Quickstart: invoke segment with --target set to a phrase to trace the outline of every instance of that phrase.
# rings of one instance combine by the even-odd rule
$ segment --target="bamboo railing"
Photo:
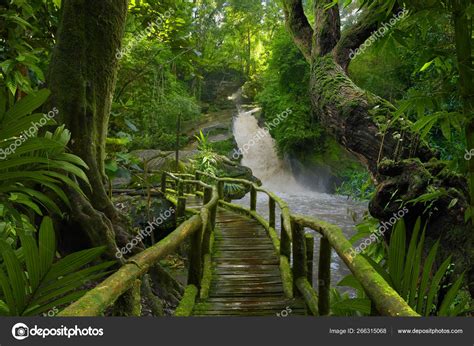
[[[182,222],[173,232],[164,239],[127,260],[121,268],[83,296],[60,312],[57,316],[101,316],[106,309],[114,305],[120,297],[131,294],[135,301],[140,301],[140,285],[141,279],[149,270],[153,266],[169,254],[173,253],[187,239],[191,240],[189,259],[188,282],[182,302],[190,301],[194,302],[197,293],[201,288],[204,263],[208,257],[207,266],[210,271],[210,257],[211,239],[219,197],[216,188],[198,180],[186,180],[167,172],[162,181],[162,193],[174,202],[176,206],[176,215],[178,222]],[[203,205],[200,211],[187,210],[185,205],[186,201],[183,191],[193,185],[196,191],[202,190],[204,196]],[[174,200],[171,195],[167,195],[168,177],[174,183],[176,190],[169,190],[178,197]],[[176,314],[188,315],[193,305],[186,308],[181,303]],[[136,307],[130,307],[130,311],[122,312],[127,316],[139,316],[140,312]],[[185,212],[195,214],[185,221]]]
[[[306,303],[310,314],[317,316],[330,315],[331,255],[333,248],[363,287],[373,306],[380,315],[389,316],[407,316],[414,317],[419,316],[375,270],[363,256],[354,256],[350,242],[346,239],[339,227],[310,217],[291,214],[289,207],[283,200],[270,191],[247,180],[228,178],[221,178],[197,171],[195,179],[200,180],[206,178],[209,184],[214,184],[218,186],[220,206],[256,219],[267,231],[280,258],[280,269],[285,293],[287,297],[302,296]],[[224,183],[239,184],[250,190],[250,207],[246,208],[223,200]],[[305,228],[321,235],[318,265],[318,294],[314,289],[312,284],[314,263],[313,254],[315,239],[313,235],[305,233]],[[268,198],[269,216],[267,220],[257,212],[257,193],[264,193]],[[280,208],[281,222],[279,236],[276,231],[275,212],[276,207]]]
[[[128,260],[120,269],[59,314],[61,316],[98,316],[115,303],[119,297],[126,294],[139,295],[139,280],[158,261],[174,251],[189,237],[191,243],[189,257],[188,282],[182,299],[175,313],[178,316],[190,316],[197,298],[204,299],[208,297],[211,277],[211,251],[213,242],[216,216],[218,206],[246,215],[256,220],[264,227],[272,241],[276,253],[280,259],[280,270],[285,294],[289,299],[298,296],[303,298],[311,315],[320,316],[330,315],[330,297],[331,255],[333,248],[363,287],[373,306],[380,315],[389,316],[419,316],[373,268],[363,256],[354,256],[349,242],[338,227],[313,218],[292,214],[287,204],[274,193],[247,180],[230,178],[221,178],[198,171],[195,175],[163,173],[161,180],[161,194],[176,206],[176,216],[180,226],[166,238]],[[225,184],[237,184],[250,191],[250,208],[231,203],[225,193]],[[313,234],[305,233],[305,227],[321,235],[318,265],[318,294],[312,286],[314,262],[313,251],[315,242]],[[264,193],[268,198],[269,216],[267,220],[257,212],[257,193]],[[195,194],[203,198],[203,205],[200,210],[186,208],[186,199],[189,194]],[[281,215],[280,232],[276,232],[276,210],[278,206]],[[186,214],[193,215],[186,220]]]

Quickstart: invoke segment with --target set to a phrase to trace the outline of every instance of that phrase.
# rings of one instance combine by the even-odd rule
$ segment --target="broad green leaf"
[[[21,246],[24,251],[24,256],[28,273],[29,283],[33,290],[37,288],[40,282],[41,272],[38,260],[39,256],[38,248],[35,240],[31,234],[25,233],[25,231],[18,227],[17,232],[19,236],[21,242]]]
[[[10,285],[10,281],[3,270],[1,266],[0,268],[0,285],[11,315],[18,315],[18,312],[17,307],[13,293],[12,288]]]
[[[416,255],[416,245],[418,241],[418,237],[419,231],[421,227],[421,220],[422,219],[418,218],[415,225],[410,242],[409,247],[406,258],[406,263],[413,263]],[[405,265],[403,276],[403,282],[401,292],[401,296],[405,299],[407,298],[411,284],[410,281],[411,279],[413,267],[409,265]]]
[[[26,305],[26,295],[27,281],[22,268],[15,254],[9,245],[4,241],[0,239],[0,251],[7,271],[8,279],[10,282],[12,292],[17,310],[21,312]]]
[[[52,221],[50,217],[45,217],[42,222],[40,227],[39,234],[39,242],[38,246],[39,250],[39,259],[41,274],[42,278],[48,272],[52,265],[54,259],[56,247],[56,239]]]
[[[403,274],[403,270],[405,262],[405,258],[406,238],[405,225],[403,219],[397,223],[393,232],[391,236],[388,253],[388,270],[393,283],[395,288],[399,293],[401,290],[401,286]]]
[[[434,59],[424,64],[420,70],[420,72],[422,72],[426,70],[433,64],[435,60]]]
[[[371,301],[368,299],[363,299],[356,298],[352,299],[347,299],[340,302],[334,303],[331,307],[331,308],[336,309],[347,310],[355,312],[359,312],[365,315],[369,315],[371,312]]]
[[[424,263],[423,273],[422,274],[421,281],[418,292],[419,297],[417,303],[416,310],[419,314],[423,314],[423,310],[425,299],[427,293],[428,283],[431,276],[433,265],[436,257],[439,244],[439,239],[431,249]]]
[[[450,316],[450,308],[451,306],[454,302],[464,280],[464,274],[462,274],[456,281],[449,290],[445,296],[442,303],[441,304],[438,314],[438,316]]]
[[[49,98],[50,91],[46,89],[42,89],[35,94],[28,95],[22,99],[17,103],[11,109],[6,112],[6,117],[9,119],[15,119],[23,117],[31,113],[43,105],[45,101]]]
[[[431,286],[428,293],[427,298],[426,306],[425,307],[424,314],[425,316],[429,316],[431,311],[433,302],[436,296],[440,289],[440,283],[446,272],[449,265],[451,261],[451,257],[449,257],[449,258],[445,260],[439,268],[432,280],[431,282]]]

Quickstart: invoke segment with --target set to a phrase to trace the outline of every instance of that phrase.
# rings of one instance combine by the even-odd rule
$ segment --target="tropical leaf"
[[[425,228],[419,237],[421,227],[421,219],[418,218],[414,227],[408,249],[405,253],[406,231],[405,223],[401,219],[396,225],[391,237],[388,252],[388,259],[385,266],[375,262],[370,257],[363,255],[374,268],[407,302],[413,309],[421,315],[429,316],[434,313],[440,316],[450,316],[456,313],[456,311],[460,312],[462,308],[452,308],[454,302],[458,296],[462,285],[464,276],[458,278],[449,291],[444,297],[442,301],[438,301],[440,294],[442,280],[446,277],[451,261],[451,257],[447,258],[439,267],[434,276],[432,276],[433,268],[439,246],[439,241],[436,242],[429,252],[427,257],[423,260],[423,255],[425,235]],[[435,311],[435,306],[440,306],[439,310]]]
[[[108,270],[116,261],[111,261],[92,266],[91,262],[97,260],[104,251],[104,247],[90,249],[77,252],[55,261],[56,241],[52,221],[49,217],[44,217],[38,232],[38,243],[32,233],[21,229],[17,230],[21,246],[18,251],[14,251],[6,241],[0,239],[1,256],[4,265],[0,265],[0,315],[25,316],[37,315],[54,307],[58,308],[82,296],[86,292],[77,290],[87,282],[97,280],[111,272]]]
[[[66,147],[71,137],[71,133],[62,126],[57,127],[53,132],[46,132],[43,136],[39,136],[33,124],[44,118],[44,114],[30,114],[40,107],[49,97],[50,92],[44,89],[23,98],[6,111],[5,115],[0,123],[0,141],[2,150],[0,170],[0,204],[3,208],[3,219],[13,219],[22,223],[22,213],[32,211],[36,214],[41,216],[46,213],[62,215],[62,213],[54,198],[54,194],[69,207],[69,202],[62,186],[67,185],[79,193],[83,194],[76,181],[76,177],[89,185],[88,179],[84,171],[88,168],[84,161],[78,157],[66,152]],[[5,149],[10,147],[14,149],[7,154]],[[51,124],[52,120],[45,123]],[[32,127],[34,131],[30,131]]]

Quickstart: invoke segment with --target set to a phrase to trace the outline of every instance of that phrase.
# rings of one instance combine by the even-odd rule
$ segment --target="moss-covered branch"
[[[292,34],[295,43],[299,48],[307,60],[310,61],[311,57],[313,34],[313,30],[305,14],[303,9],[302,0],[283,0],[285,17],[288,29]]]

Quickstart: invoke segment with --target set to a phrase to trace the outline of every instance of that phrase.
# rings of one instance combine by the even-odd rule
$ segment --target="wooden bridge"
[[[175,205],[178,227],[169,236],[131,258],[116,272],[61,312],[59,316],[99,316],[123,295],[131,295],[139,306],[140,298],[140,280],[154,264],[176,250],[185,240],[190,239],[188,282],[182,299],[175,313],[176,316],[275,316],[284,314],[321,316],[330,315],[330,298],[331,254],[334,250],[361,284],[372,303],[373,315],[400,316],[419,316],[384,280],[362,256],[354,256],[351,245],[338,227],[313,218],[291,214],[287,204],[273,193],[247,180],[215,177],[198,171],[195,175],[163,173],[161,181],[161,194]],[[250,208],[231,203],[225,185],[238,185],[250,192]],[[267,220],[257,212],[257,193],[262,193],[268,197],[269,216]],[[305,233],[305,228],[321,234],[318,263],[313,259],[314,237],[312,233]],[[318,291],[312,285],[313,267],[318,264]],[[132,305],[126,315],[140,315],[140,311]],[[277,208],[280,216],[280,232],[276,231]]]

